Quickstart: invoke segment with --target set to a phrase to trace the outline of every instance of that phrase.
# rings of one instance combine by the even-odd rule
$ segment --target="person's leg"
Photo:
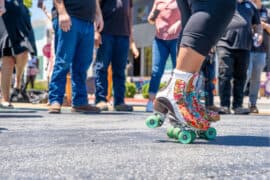
[[[30,79],[31,88],[34,89],[34,86],[36,75],[32,75],[31,74]]]
[[[77,19],[73,20],[73,25],[76,25],[78,29],[80,29],[78,37],[78,46],[77,44],[75,55],[72,62],[71,72],[72,86],[72,112],[94,113],[98,113],[99,109],[93,106],[88,104],[88,97],[86,84],[87,76],[87,71],[89,68],[92,61],[93,56],[94,40],[94,24],[81,20]]]
[[[257,52],[255,57],[257,58],[250,59],[253,61],[253,67],[251,76],[250,80],[249,95],[249,101],[251,106],[256,106],[258,96],[258,92],[260,87],[260,83],[261,73],[262,72],[264,67],[265,67],[266,57],[266,53],[261,52]]]
[[[148,102],[146,106],[146,111],[148,112],[152,112],[153,110],[153,102],[155,98],[160,85],[160,81],[162,76],[164,73],[165,66],[169,55],[171,56],[172,66],[173,64],[173,69],[175,68],[176,64],[176,59],[177,47],[178,39],[168,40],[161,40],[156,38],[153,42],[152,51],[153,51],[152,62],[152,74],[149,87],[149,98]]]
[[[31,75],[27,75],[25,84],[24,85],[23,89],[26,90],[28,85],[31,81]]]
[[[110,64],[112,58],[112,54],[114,45],[114,39],[112,35],[104,34],[102,34],[102,43],[97,51],[95,66],[96,75],[95,82],[96,87],[95,98],[95,103],[97,104],[101,102],[107,102],[107,99],[106,99],[108,92],[108,78],[107,80],[108,72],[107,74],[109,64]]]
[[[129,49],[129,37],[127,36],[114,36],[115,40],[113,46],[112,64],[113,80],[114,103],[114,106],[120,105],[126,103],[124,102],[125,92],[125,70],[127,62]]]
[[[180,52],[178,56],[177,61],[176,69],[186,72],[193,73],[198,72],[205,57],[209,52],[213,45],[214,45],[225,30],[233,15],[235,7],[235,1],[233,0],[226,1],[222,0],[212,1],[208,0],[204,1],[192,0],[178,0],[179,7],[182,13],[183,18],[188,19],[184,25],[181,40],[180,48]],[[186,18],[185,13],[191,16]],[[190,7],[190,11],[186,10],[187,7]]]
[[[209,56],[205,63],[204,75],[205,79],[205,84],[204,88],[205,94],[205,104],[206,108],[208,106],[213,106],[213,96],[211,82],[212,81],[211,72],[213,70],[210,62],[210,57],[211,59],[210,54]]]
[[[174,70],[176,66],[177,49],[177,47],[178,39],[174,39],[169,41],[168,40],[169,49],[172,63],[173,67]]]
[[[233,72],[235,71],[234,66],[234,51],[226,48],[218,47],[216,52],[217,52],[219,63],[219,77],[218,75],[219,81],[219,89],[220,103],[221,107],[225,107],[230,108],[231,86],[231,80],[233,76]]]
[[[164,72],[166,62],[169,56],[169,50],[170,50],[165,40],[163,40],[155,38],[152,45],[152,73],[150,82],[149,87],[149,101],[153,101],[154,100],[159,88],[161,78]]]
[[[24,71],[26,65],[28,60],[28,51],[26,51],[20,54],[15,56],[16,61],[15,65],[16,71],[16,75],[14,87],[16,89],[21,89],[22,83],[22,78]]]
[[[168,101],[173,105],[173,111],[176,112],[177,119],[183,119],[182,117],[184,114],[184,121],[196,128],[201,129],[207,129],[210,125],[206,120],[206,114],[205,109],[201,109],[198,105],[198,99],[195,93],[195,88],[193,82],[197,78],[194,73],[198,72],[205,57],[209,52],[211,48],[216,42],[225,30],[233,15],[236,5],[234,0],[201,1],[197,0],[178,0],[178,2],[183,18],[188,20],[184,25],[181,39],[180,50],[178,55],[176,68],[173,75],[172,80],[166,89],[168,93],[160,93],[160,97],[167,96]],[[157,104],[168,103],[164,98],[159,98],[161,102],[157,102],[155,109],[159,111],[165,111]],[[186,14],[190,15],[190,17],[186,17]],[[180,109],[181,114],[178,114]]]
[[[54,43],[57,44],[55,58],[55,62],[49,87],[49,102],[51,105],[54,104],[62,105],[64,97],[66,81],[66,76],[70,69],[71,64],[73,60],[78,41],[77,40],[78,30],[75,22],[73,16],[72,19],[72,24],[71,29],[67,32],[62,31],[62,29],[58,28],[56,30],[56,35],[58,42]]]
[[[250,58],[248,67],[247,72],[246,81],[244,87],[244,94],[249,87],[248,84],[250,80],[252,73],[253,69],[253,65],[254,59],[253,61],[254,57],[256,60],[256,53],[252,52],[250,52]]]
[[[1,85],[2,99],[2,104],[9,103],[10,92],[11,82],[13,71],[13,70],[15,66],[15,57],[9,56],[6,56],[2,57],[2,68]]]
[[[236,55],[234,67],[233,78],[234,78],[233,83],[233,109],[239,108],[239,107],[241,108],[243,104],[244,92],[244,88],[246,80],[247,75],[247,71],[249,63],[250,58],[250,52],[247,50],[237,50]]]

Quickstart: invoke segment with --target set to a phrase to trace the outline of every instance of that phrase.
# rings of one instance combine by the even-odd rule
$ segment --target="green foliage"
[[[142,88],[142,94],[143,98],[149,98],[149,92],[148,94],[149,88],[150,83],[147,83],[143,85]],[[162,82],[164,83],[160,83],[159,89],[161,89],[166,86],[166,82]]]
[[[149,98],[149,92],[148,94],[149,88],[149,84],[151,83],[147,83],[143,85],[142,88],[142,94],[143,98]]]
[[[125,97],[133,98],[135,96],[136,92],[136,87],[135,83],[127,82],[126,81],[125,87],[126,85]]]
[[[48,82],[46,81],[35,81],[34,88],[34,90],[48,90]],[[29,90],[30,85],[29,83],[28,88]]]

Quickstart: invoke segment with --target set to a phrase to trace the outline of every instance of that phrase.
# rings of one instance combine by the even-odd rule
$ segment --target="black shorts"
[[[199,53],[205,56],[209,53],[210,49],[212,48],[222,35],[233,16],[236,6],[236,0],[177,0],[178,5],[181,12],[182,18],[182,27],[183,31],[181,32],[180,39],[180,46],[189,47],[193,49]]]
[[[0,57],[5,56],[14,56],[19,54],[27,50],[28,51],[33,54],[36,54],[36,49],[34,36],[32,26],[30,20],[30,15],[28,9],[23,5],[22,0],[13,0],[9,1],[6,1],[5,4],[7,12],[1,17],[0,18]]]

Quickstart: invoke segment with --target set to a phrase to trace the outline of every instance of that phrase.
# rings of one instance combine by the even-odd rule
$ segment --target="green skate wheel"
[[[152,115],[153,116],[149,116],[146,120],[146,123],[147,127],[151,128],[155,128],[159,127],[161,123],[160,124],[161,121],[160,116]]]
[[[194,131],[190,130],[190,132],[192,136],[192,143],[196,138],[196,133]]]
[[[205,136],[206,139],[210,140],[214,140],[216,137],[216,133],[217,135],[216,129],[212,127],[211,127],[206,131],[204,132]]]
[[[167,136],[170,138],[174,138],[173,133],[174,129],[175,128],[171,126],[171,128],[170,126],[167,130]]]
[[[187,131],[184,131],[180,132],[180,133],[178,137],[179,142],[181,142],[183,144],[188,144],[192,142],[192,137],[191,132]]]
[[[174,128],[173,133],[173,138],[178,139],[179,133],[180,135],[181,129],[179,128]]]

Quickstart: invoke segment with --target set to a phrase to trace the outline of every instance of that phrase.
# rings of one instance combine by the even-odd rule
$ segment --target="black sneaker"
[[[133,111],[133,107],[129,105],[122,103],[124,104],[115,105],[114,109],[116,110],[114,111]]]
[[[18,101],[20,97],[19,96],[20,90],[16,88],[13,88],[11,92],[10,98],[10,102],[18,102]]]
[[[225,106],[221,106],[219,109],[219,114],[231,114],[230,108]]]
[[[25,89],[23,89],[23,91],[22,89],[20,93],[22,97],[22,102],[26,102],[29,103],[30,102],[28,93],[27,93]]]
[[[259,112],[259,111],[256,105],[251,105],[249,108],[250,113],[253,113],[258,114]]]
[[[250,113],[250,110],[248,108],[238,107],[233,109],[234,113],[235,114],[242,115],[246,115]]]

